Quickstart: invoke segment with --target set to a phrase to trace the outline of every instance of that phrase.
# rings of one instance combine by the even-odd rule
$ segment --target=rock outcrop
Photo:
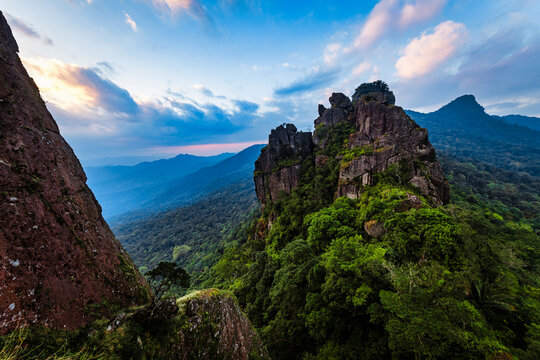
[[[332,131],[347,131],[348,137],[343,143],[338,154],[332,154],[340,161],[339,180],[336,196],[358,197],[364,186],[374,185],[376,181],[376,174],[387,171],[402,184],[410,184],[418,188],[421,194],[431,200],[433,204],[440,205],[449,201],[449,187],[440,165],[436,160],[435,150],[428,140],[427,130],[420,127],[399,107],[395,106],[395,97],[384,82],[379,81],[363,85],[357,88],[352,101],[345,94],[333,93],[329,100],[332,108],[327,109],[319,104],[319,116],[315,121],[315,131],[312,138],[313,146],[307,138],[309,133],[302,133],[302,141],[311,146],[305,146],[294,158],[306,158],[316,153],[314,160],[316,166],[325,166],[328,159],[327,147],[333,138]],[[277,167],[277,171],[272,168],[288,157],[279,155],[283,145],[276,145],[275,131],[283,132],[285,128],[281,127],[271,133],[268,148],[264,149],[256,165],[255,179],[258,198],[263,203],[277,198],[278,189],[288,193],[297,185],[302,173],[301,167]],[[261,164],[272,164],[269,166],[261,166]]]
[[[86,176],[75,154],[60,134],[58,127],[41,98],[38,89],[24,68],[17,54],[18,48],[7,22],[0,12],[0,262],[0,333],[5,333],[17,326],[35,324],[57,328],[75,328],[115,308],[141,304],[148,297],[148,286],[101,216],[101,208],[86,183]]]
[[[232,296],[226,293],[213,289],[209,289],[190,294],[177,300],[181,312],[187,317],[180,333],[180,339],[174,347],[174,359],[197,359],[206,360],[217,359],[232,360],[269,359],[267,352],[256,331],[241,310]]]
[[[313,151],[313,147],[312,136],[310,132],[298,132],[296,127],[291,124],[284,124],[271,131],[268,146],[262,149],[260,157],[255,163],[255,172],[254,176],[256,187],[257,196],[262,203],[266,203],[269,200],[277,200],[281,193],[290,194],[291,191],[298,186],[301,173],[302,163]]]

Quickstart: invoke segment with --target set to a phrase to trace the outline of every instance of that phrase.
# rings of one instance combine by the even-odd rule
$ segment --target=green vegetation
[[[235,233],[238,226],[250,219],[250,214],[258,207],[251,177],[221,189],[217,192],[192,205],[156,214],[151,217],[123,224],[113,229],[115,234],[142,272],[155,267],[161,261],[174,261],[184,268],[189,272],[194,283],[198,283],[197,279],[221,254],[224,241]]]
[[[236,335],[237,328],[227,328],[227,323],[224,318],[239,324],[243,321],[237,318],[242,315],[235,304],[235,300],[230,293],[213,289],[192,293],[176,300],[178,311],[160,313],[159,307],[153,309],[151,319],[145,307],[132,308],[120,312],[110,320],[100,320],[73,331],[56,330],[40,327],[33,327],[18,329],[5,336],[0,337],[0,360],[96,360],[100,359],[123,360],[141,360],[198,359],[202,353],[208,354],[210,359],[235,359],[233,352]],[[258,339],[254,338],[244,346],[251,351],[251,359],[262,359],[264,354]],[[242,330],[244,336],[249,336],[252,330],[247,322]],[[226,337],[215,336],[216,332],[226,333]],[[196,303],[189,311],[189,305],[192,301]]]
[[[162,261],[153,269],[145,274],[148,278],[153,288],[152,304],[154,304],[162,298],[164,294],[171,290],[173,286],[184,288],[189,288],[190,284],[190,276],[185,270],[178,265],[172,262],[166,262]]]
[[[488,164],[473,160],[461,161],[451,156],[443,156],[439,159],[442,164],[445,173],[451,185],[452,202],[461,206],[478,210],[488,209],[492,212],[500,215],[506,220],[525,223],[533,227],[536,233],[540,233],[540,179],[523,172],[518,172],[503,170]]]
[[[340,162],[333,157],[343,151],[348,129],[327,133],[333,136],[323,154],[330,157],[325,166],[317,168],[309,158],[303,164],[304,173],[299,187],[288,196],[266,206],[261,217],[244,226],[230,241],[216,265],[205,275],[206,285],[216,284],[233,291],[261,336],[272,357],[276,359],[327,359],[388,358],[487,359],[504,358],[537,359],[540,351],[539,335],[540,317],[539,246],[538,236],[531,227],[539,213],[533,186],[522,199],[517,193],[505,200],[500,186],[502,180],[493,180],[484,194],[478,193],[473,181],[456,181],[462,165],[454,164],[451,179],[454,185],[453,203],[436,209],[412,187],[401,182],[399,164],[377,176],[376,185],[366,187],[358,200],[343,198],[334,199]],[[363,227],[368,222],[382,223],[385,231],[378,237],[370,237]],[[520,210],[530,217],[519,218]],[[414,196],[420,203],[410,203]],[[520,207],[510,206],[514,200]]]

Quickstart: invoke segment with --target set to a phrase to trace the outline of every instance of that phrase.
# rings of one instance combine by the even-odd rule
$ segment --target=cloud
[[[23,58],[23,63],[39,85],[41,91],[47,99],[63,109],[71,110],[90,111],[97,108],[115,114],[133,115],[137,112],[138,107],[131,95],[125,90],[108,80],[98,68],[87,68],[53,59],[35,58]]]
[[[165,15],[169,16],[170,18],[174,18],[182,13],[186,13],[195,18],[201,20],[210,20],[208,13],[202,5],[199,0],[147,0],[159,11]]]
[[[195,84],[193,87],[207,97],[211,98],[226,99],[227,99],[227,97],[222,95],[217,95],[211,90],[210,89],[199,84]]]
[[[362,50],[367,48],[374,44],[380,38],[390,32],[401,31],[411,26],[430,20],[442,10],[448,0],[419,0],[413,1],[391,0],[381,0],[373,8],[362,27],[360,33],[355,38],[351,47],[345,48],[345,52],[350,52],[354,50]]]
[[[460,95],[467,94],[474,94],[482,105],[493,104],[491,108],[497,113],[516,113],[532,115],[539,115],[540,107],[537,103],[540,98],[540,89],[538,85],[540,81],[540,39],[538,35],[530,37],[530,33],[520,28],[501,30],[491,36],[479,39],[475,45],[466,48],[460,57],[459,64],[449,72],[433,72],[427,76],[408,79],[403,78],[391,84],[400,102],[410,108],[430,107],[437,108]],[[495,104],[505,104],[504,108],[500,105]]]
[[[272,69],[268,66],[256,65],[252,65],[251,67],[253,71],[258,72],[268,71]]]
[[[369,62],[365,61],[362,62],[353,68],[352,73],[353,76],[358,76],[364,73],[372,68],[372,66]]]
[[[403,54],[397,61],[395,65],[399,77],[405,79],[409,79],[426,75],[434,70],[451,58],[465,41],[467,34],[465,25],[451,21],[447,21],[436,26],[433,32],[429,34],[425,32],[419,37],[412,40],[406,47]]]
[[[323,57],[324,62],[328,65],[333,65],[340,54],[342,50],[342,44],[336,43],[331,43],[326,46],[325,51]]]
[[[353,44],[354,48],[365,48],[373,43],[387,31],[395,16],[394,14],[399,3],[398,0],[382,0],[378,3],[377,3],[369,15],[361,30],[360,34],[356,37]]]
[[[274,89],[274,95],[290,95],[320,89],[330,85],[338,78],[341,69],[335,68],[327,70],[316,70],[312,72],[306,76],[295,81],[289,85],[280,88]]]
[[[134,32],[137,32],[138,28],[137,29],[137,24],[126,11],[125,14],[125,20],[126,24],[127,24],[131,27]]]
[[[258,144],[263,144],[267,142],[267,140],[257,140],[259,141],[254,141],[230,143],[219,143],[203,144],[179,146],[156,147],[151,149],[155,154],[173,154],[188,153],[193,155],[204,156],[212,155],[225,152],[238,152],[250,146]]]
[[[257,112],[259,108],[259,105],[255,103],[249,101],[243,100],[233,100],[234,103],[239,110],[240,113],[251,114],[253,114]]]
[[[6,14],[7,19],[12,29],[19,33],[28,37],[43,41],[46,45],[53,45],[53,41],[49,38],[45,36],[40,34],[35,30],[28,24],[23,21],[8,14]]]
[[[441,11],[446,4],[447,0],[418,0],[415,2],[411,2],[404,5],[401,11],[399,22],[400,27],[407,27],[414,24],[423,22],[430,19]]]
[[[125,89],[112,82],[99,67],[85,67],[56,60],[39,58],[33,59],[23,58],[24,65],[37,83],[49,109],[57,120],[64,135],[82,158],[95,158],[97,153],[105,155],[108,151],[121,151],[120,155],[133,152],[140,153],[157,146],[182,146],[213,142],[219,143],[245,141],[264,138],[270,127],[266,127],[267,123],[275,124],[274,119],[279,117],[271,113],[261,114],[259,105],[251,101],[221,97],[225,100],[219,106],[211,102],[198,103],[179,93],[168,91],[166,96],[145,101],[137,100]],[[217,98],[210,89],[198,86],[200,90]]]

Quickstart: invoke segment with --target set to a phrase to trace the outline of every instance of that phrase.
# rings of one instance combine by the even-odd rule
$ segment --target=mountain
[[[510,124],[497,116],[490,116],[472,95],[465,95],[458,98],[436,111],[427,114],[413,111],[407,111],[408,115],[420,124],[428,129],[431,141],[440,151],[462,159],[476,159],[510,171],[517,171],[526,172],[534,176],[540,176],[540,132],[526,127]]]
[[[173,158],[141,163],[134,166],[115,166],[89,167],[85,168],[88,178],[88,184],[95,194],[103,209],[103,214],[107,218],[140,208],[163,184],[191,173],[204,167],[210,166],[233,155],[228,153],[224,153],[216,156],[202,157],[185,154],[179,155]]]
[[[160,212],[194,204],[208,195],[213,193],[226,186],[242,182],[251,177],[254,162],[264,145],[253,145],[232,156],[214,165],[202,168],[192,173],[171,181],[156,184],[149,188],[143,199],[139,200],[138,210],[133,210],[111,218],[110,223],[116,228],[120,225],[144,219]]]
[[[123,245],[134,258],[135,263],[144,271],[153,267],[160,261],[175,261],[187,269],[195,278],[205,271],[207,267],[213,264],[214,257],[208,256],[221,247],[226,238],[244,221],[249,218],[249,214],[258,207],[252,177],[255,161],[265,145],[254,145],[212,166],[200,170],[164,185],[161,191],[144,205],[144,211],[134,211],[117,217],[112,220],[112,229]]]
[[[499,116],[500,119],[510,124],[513,124],[518,125],[523,127],[527,127],[534,130],[539,131],[540,131],[540,118],[536,117],[532,117],[520,115],[507,115],[505,116]]]
[[[282,125],[270,133],[268,146],[262,150],[253,174],[258,198],[262,205],[261,213],[225,239],[226,243],[214,251],[215,265],[203,274],[204,284],[232,290],[260,335],[272,359],[373,359],[452,358],[485,359],[538,358],[537,325],[540,320],[536,290],[540,287],[539,265],[540,241],[531,224],[537,223],[538,184],[530,174],[486,166],[482,163],[444,158],[453,185],[450,189],[431,141],[434,133],[455,152],[459,146],[468,146],[469,156],[489,151],[493,143],[530,149],[534,133],[489,117],[471,96],[459,99],[435,114],[413,114],[435,129],[423,129],[395,103],[395,98],[384,82],[360,85],[352,100],[343,94],[331,94],[329,110],[320,104],[314,133],[299,132],[293,124]]]
[[[40,97],[38,89],[24,68],[18,56],[18,46],[4,17],[0,14],[0,227],[0,256],[2,260],[0,271],[0,333],[5,333],[13,328],[32,324],[62,329],[74,329],[117,308],[143,304],[149,297],[148,286],[103,219],[99,205],[86,183],[86,176],[77,158],[60,133],[57,125]]]
[[[163,185],[163,190],[144,204],[148,209],[163,209],[175,207],[195,201],[199,197],[203,196],[223,187],[243,180],[251,176],[254,168],[254,162],[264,145],[252,145],[237,154],[214,165],[199,170],[193,173]]]

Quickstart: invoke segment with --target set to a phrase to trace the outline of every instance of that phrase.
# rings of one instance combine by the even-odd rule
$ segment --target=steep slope
[[[233,155],[234,154],[222,154],[214,156],[204,157],[182,154],[170,159],[164,159],[151,162],[145,162],[132,166],[110,166],[85,168],[88,179],[87,183],[94,193],[103,209],[103,216],[107,218],[140,208],[147,201],[154,196],[160,187],[169,182],[187,175],[205,167],[211,166]]]
[[[0,12],[0,254],[0,332],[4,333],[17,326],[37,324],[49,327],[73,329],[91,320],[94,312],[100,315],[115,307],[123,307],[142,303],[147,297],[147,285],[101,216],[101,208],[86,184],[86,177],[80,164],[70,147],[61,136],[57,125],[40,97],[38,89],[24,68],[17,54],[18,48],[7,22]]]
[[[540,176],[540,132],[524,127],[507,123],[498,117],[488,115],[472,95],[464,95],[454,100],[437,111],[427,114],[411,111],[406,112],[422,126],[426,127],[429,131],[431,140],[439,150],[462,159],[472,158],[489,163],[505,170],[526,172],[534,176]]]
[[[0,357],[8,359],[40,360],[47,359],[92,359],[125,360],[141,359],[164,360],[176,359],[181,360],[212,360],[217,359],[228,360],[269,359],[267,352],[257,333],[239,307],[235,298],[230,293],[213,289],[208,289],[194,292],[178,299],[170,298],[160,301],[152,308],[144,307],[132,308],[118,313],[116,317],[108,322],[100,321],[80,330],[76,333],[59,330],[46,330],[33,328],[16,331],[4,338],[0,337]]]

